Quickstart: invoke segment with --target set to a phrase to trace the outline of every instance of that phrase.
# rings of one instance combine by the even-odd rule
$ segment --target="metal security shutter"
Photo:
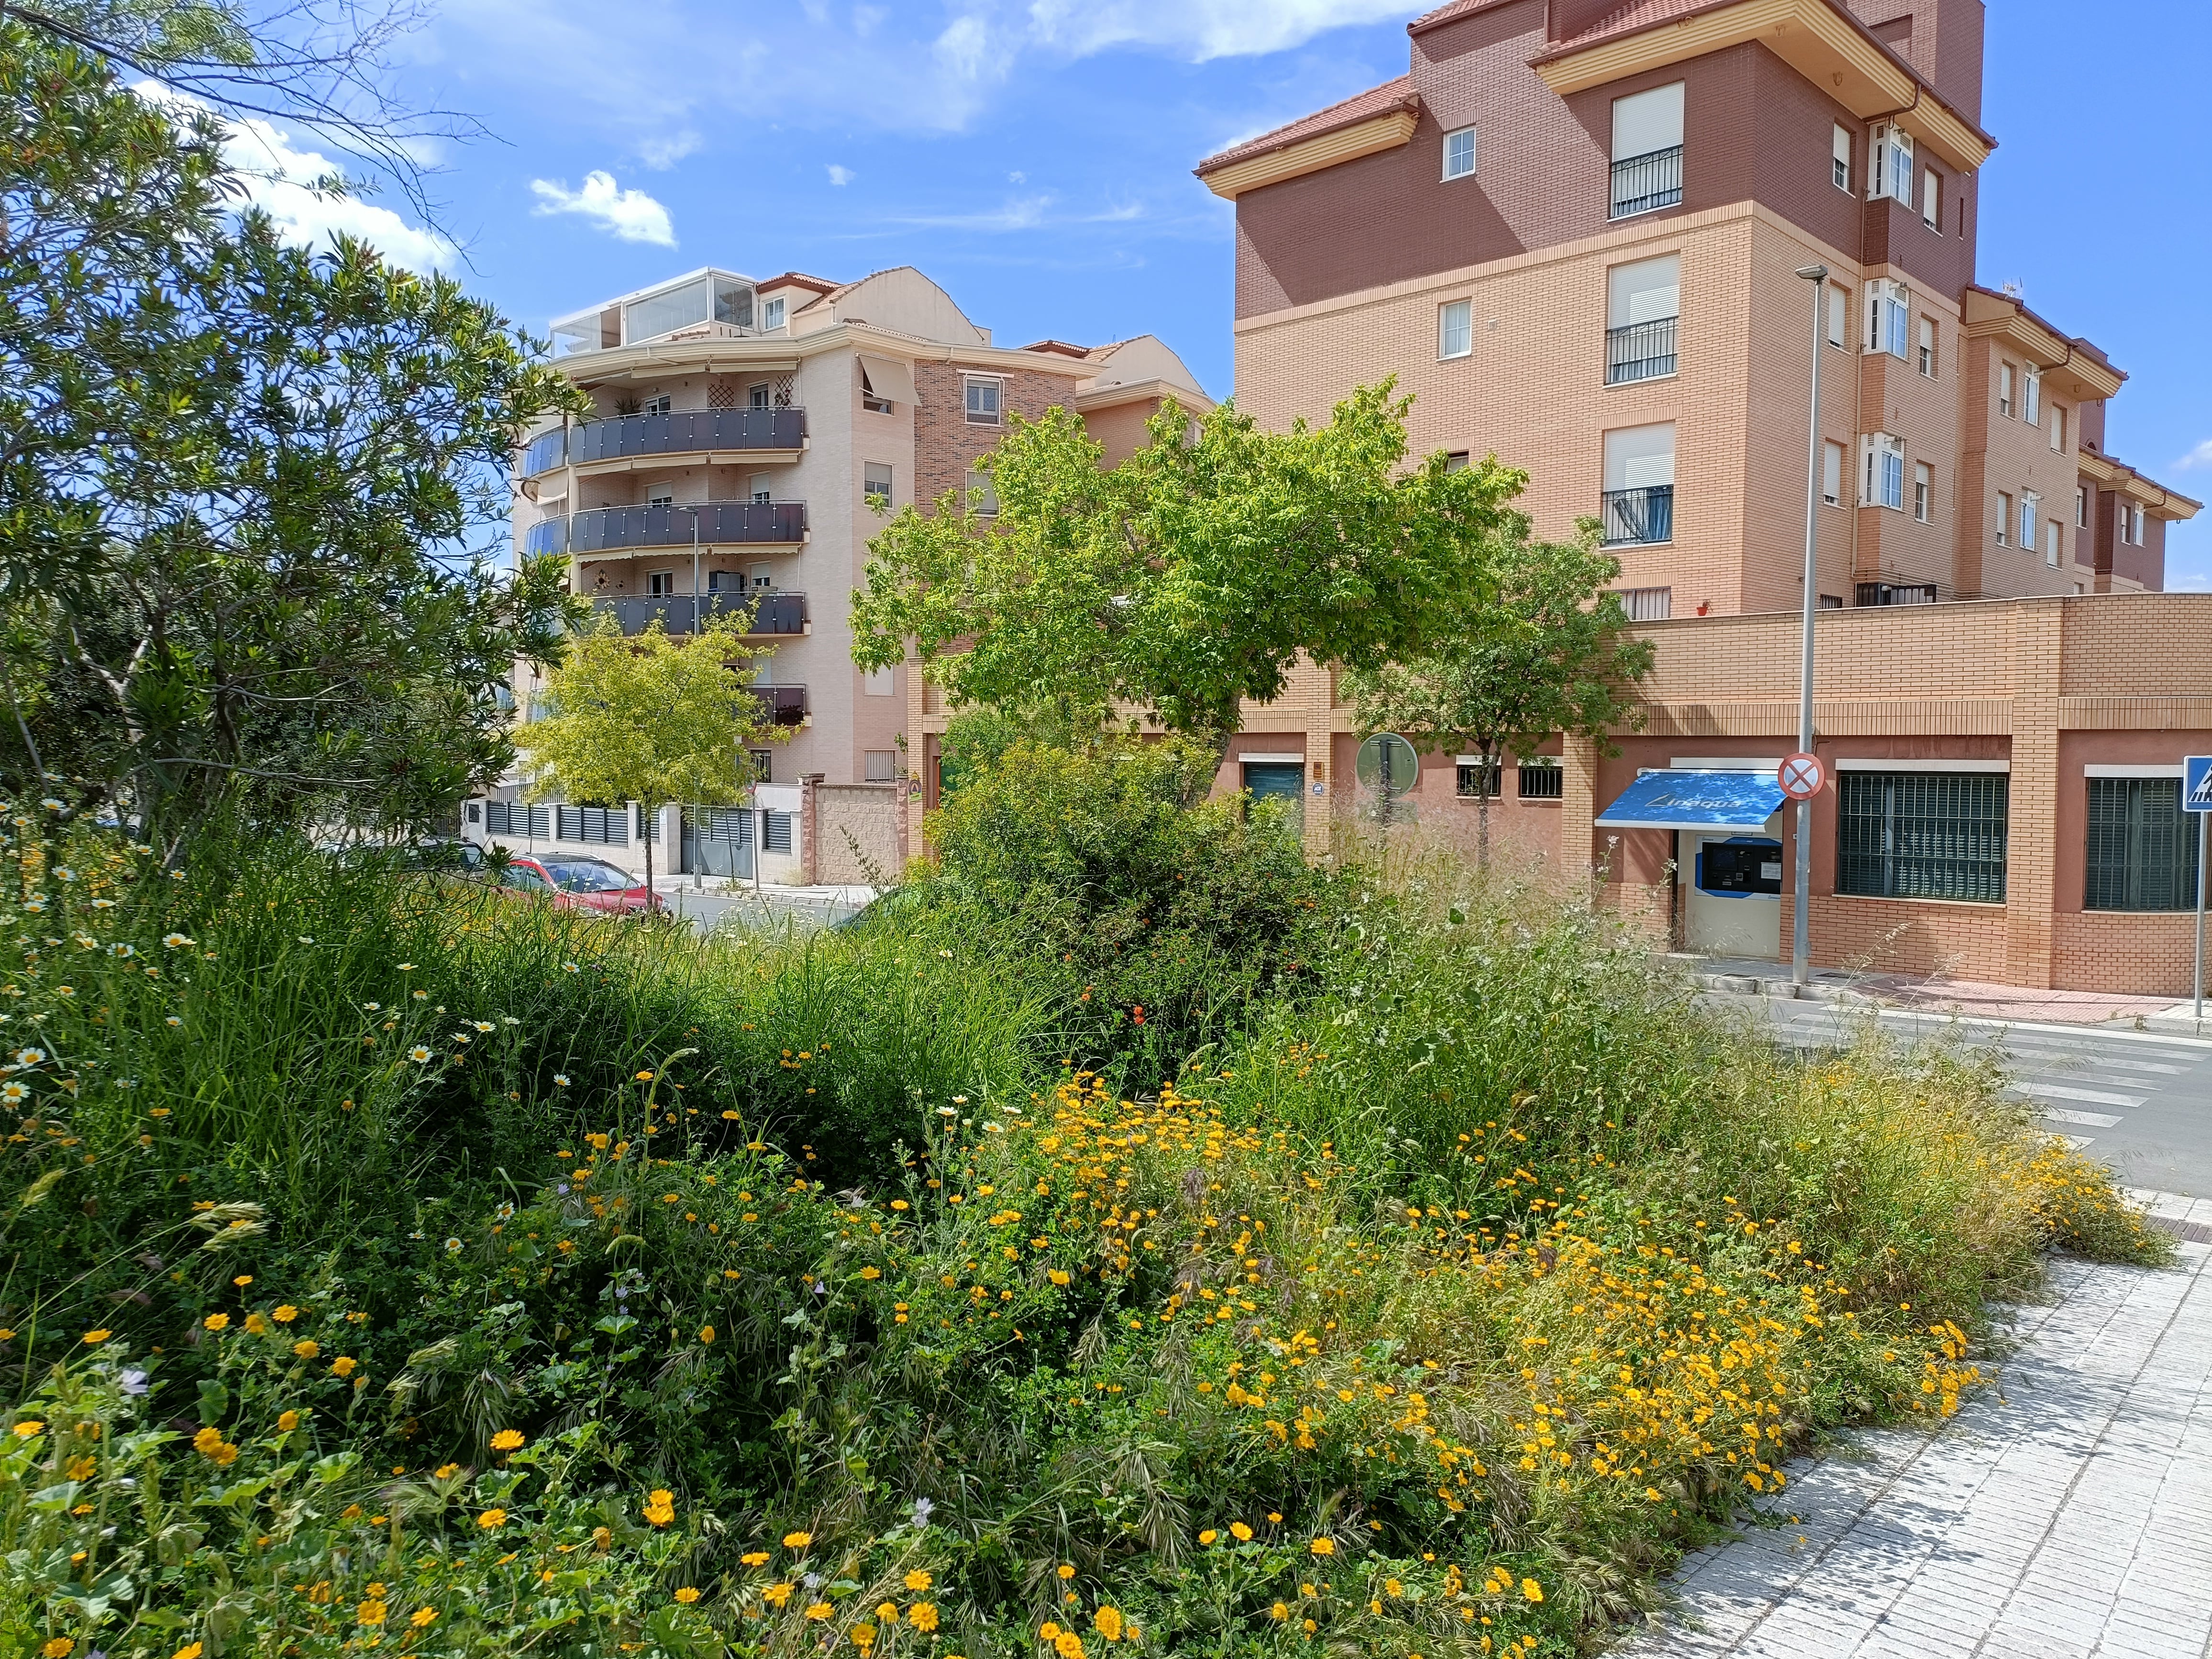
[[[1844,772],[1838,777],[1838,894],[1999,903],[2005,900],[2008,779],[2001,774]]]
[[[2084,905],[2087,909],[2113,911],[2173,911],[2194,908],[2197,879],[2197,833],[2190,816],[2180,811],[2180,780],[2166,778],[2092,778],[2087,780],[2087,833]]]
[[[792,851],[793,841],[792,825],[793,815],[787,812],[769,811],[764,813],[764,830],[763,842],[766,851],[787,854]]]

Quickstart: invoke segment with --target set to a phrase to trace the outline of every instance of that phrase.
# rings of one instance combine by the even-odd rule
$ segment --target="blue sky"
[[[897,263],[922,267],[1003,343],[1161,334],[1218,396],[1231,390],[1231,211],[1188,172],[1206,153],[1405,70],[1411,7],[1377,0],[650,0],[627,7],[580,0],[445,0],[433,24],[406,45],[402,93],[477,115],[495,137],[443,149],[433,187],[460,260],[374,200],[336,210],[403,258],[445,258],[517,319],[541,331],[550,316],[706,263],[763,276],[792,267],[842,280]],[[2112,408],[2110,449],[2189,494],[2212,498],[2212,184],[2203,88],[2212,84],[2212,27],[2199,0],[1993,0],[1984,122],[2001,143],[1984,174],[1980,280],[2019,283],[2031,305],[2061,328],[2094,339],[2132,376]],[[2212,510],[2171,532],[2168,586],[2212,588]],[[297,196],[289,205],[304,228],[332,211]]]

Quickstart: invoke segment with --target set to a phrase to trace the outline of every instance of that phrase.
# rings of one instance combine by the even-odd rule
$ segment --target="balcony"
[[[1602,498],[1603,544],[1608,547],[1671,543],[1674,485],[1668,484],[1604,491]]]
[[[1665,318],[1608,329],[1607,335],[1607,385],[1618,385],[1674,375],[1677,371],[1676,345],[1678,318]]]
[[[527,477],[569,465],[585,471],[618,471],[641,459],[665,457],[705,458],[704,464],[714,465],[718,457],[757,461],[775,455],[796,456],[808,447],[808,427],[805,409],[784,408],[717,410],[624,416],[596,421],[539,436],[526,449],[522,469]]]
[[[556,517],[543,520],[528,527],[523,537],[522,551],[527,556],[562,554],[567,550],[567,519]]]
[[[689,635],[695,630],[695,617],[742,617],[750,605],[753,617],[744,631],[747,636],[795,636],[806,633],[809,618],[805,594],[776,590],[741,594],[737,592],[593,599],[593,610],[613,615],[625,636],[643,633],[658,617],[669,635]]]
[[[699,545],[800,545],[808,534],[807,508],[805,503],[721,501],[682,506],[665,504],[596,508],[577,513],[568,520],[568,551],[579,557],[633,550],[690,547],[696,538]]]
[[[1683,148],[1678,145],[1613,161],[1611,167],[1610,218],[1619,219],[1681,204],[1683,193]]]
[[[771,726],[796,727],[805,724],[809,714],[805,687],[787,685],[764,686],[757,684],[747,688],[762,704],[766,717]]]

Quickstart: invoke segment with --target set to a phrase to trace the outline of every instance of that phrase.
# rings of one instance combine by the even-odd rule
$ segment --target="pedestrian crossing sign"
[[[2201,813],[2212,811],[2212,756],[2185,757],[2182,805],[2185,811]]]

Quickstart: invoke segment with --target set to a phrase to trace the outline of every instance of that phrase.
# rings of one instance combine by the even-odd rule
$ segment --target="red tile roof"
[[[1555,46],[1577,49],[1615,35],[1629,33],[1663,22],[1733,3],[1733,0],[1627,0],[1587,28]]]
[[[1269,153],[1400,108],[1418,109],[1419,100],[1411,76],[1404,76],[1360,93],[1337,104],[1209,157],[1193,170],[1199,177],[1256,155]]]
[[[1446,3],[1415,19],[1407,26],[1408,34],[1417,34],[1440,25],[1507,2],[1507,0],[1450,0]]]

